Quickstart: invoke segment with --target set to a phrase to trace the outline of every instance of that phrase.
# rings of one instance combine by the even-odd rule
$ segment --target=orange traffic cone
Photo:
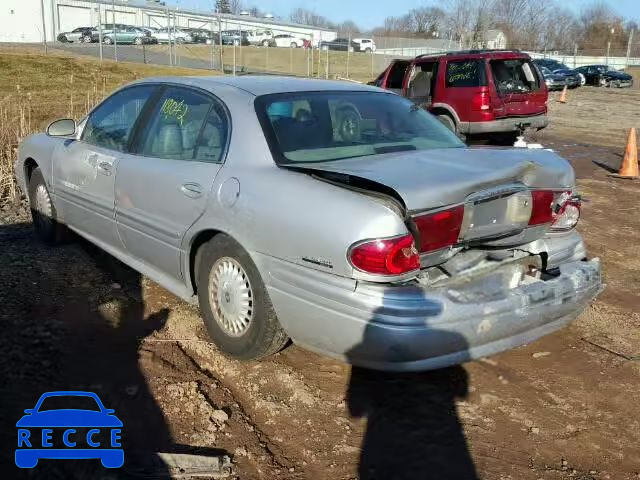
[[[635,179],[640,178],[638,162],[637,140],[636,129],[634,128],[630,128],[626,149],[619,172],[618,174],[610,174],[610,176],[628,179]]]
[[[558,100],[559,103],[566,103],[567,101],[567,93],[568,89],[566,85],[565,85],[563,89],[559,99]]]

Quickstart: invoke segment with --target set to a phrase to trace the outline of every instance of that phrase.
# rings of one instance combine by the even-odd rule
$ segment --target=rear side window
[[[540,79],[532,63],[526,59],[509,59],[507,60],[495,60],[491,61],[490,65],[496,88],[499,93],[526,93],[540,88]]]
[[[149,120],[148,125],[143,135],[139,153],[144,156],[178,160],[191,160],[211,162],[220,162],[225,148],[228,132],[227,117],[221,105],[209,96],[189,89],[176,87],[170,87],[165,90]]]
[[[473,87],[486,86],[487,82],[485,64],[483,60],[467,60],[465,61],[452,61],[447,63],[446,78],[446,87]]]

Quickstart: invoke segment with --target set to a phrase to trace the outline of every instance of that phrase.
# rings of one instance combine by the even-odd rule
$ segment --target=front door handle
[[[202,185],[195,183],[184,183],[180,188],[181,192],[186,196],[192,198],[198,198],[202,196]]]
[[[108,162],[104,161],[99,163],[97,167],[99,172],[103,174],[103,175],[110,176],[112,173],[112,164]]]

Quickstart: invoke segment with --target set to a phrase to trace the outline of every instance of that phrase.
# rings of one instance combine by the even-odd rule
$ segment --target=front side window
[[[140,148],[138,153],[145,156],[177,160],[191,160],[211,162],[221,162],[227,141],[228,131],[227,117],[223,108],[220,104],[209,96],[190,89],[177,87],[168,87],[163,94],[148,122],[148,126],[142,136]]]
[[[156,86],[146,85],[128,88],[113,95],[105,101],[90,114],[83,132],[82,140],[92,145],[122,152],[127,150],[133,127],[145,104],[155,90]]]
[[[463,143],[448,129],[434,117],[408,100],[396,95],[374,92],[337,92],[308,92],[268,95],[256,98],[256,111],[274,157],[278,163],[322,162],[394,152],[464,147]]]

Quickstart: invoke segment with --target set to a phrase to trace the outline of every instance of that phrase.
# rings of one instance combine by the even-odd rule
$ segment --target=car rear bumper
[[[393,371],[414,371],[436,369],[491,355],[527,343],[563,327],[577,317],[602,289],[599,260],[578,261],[561,264],[559,275],[553,279],[520,286],[488,299],[456,287],[433,289],[414,284],[398,286],[353,282],[303,267],[268,265],[268,289],[280,322],[295,342],[312,350],[364,367]]]
[[[458,127],[460,132],[464,134],[473,134],[502,133],[518,131],[522,128],[529,129],[534,129],[538,130],[546,127],[549,123],[548,118],[544,113],[539,115],[523,117],[509,117],[486,122],[461,122]]]

